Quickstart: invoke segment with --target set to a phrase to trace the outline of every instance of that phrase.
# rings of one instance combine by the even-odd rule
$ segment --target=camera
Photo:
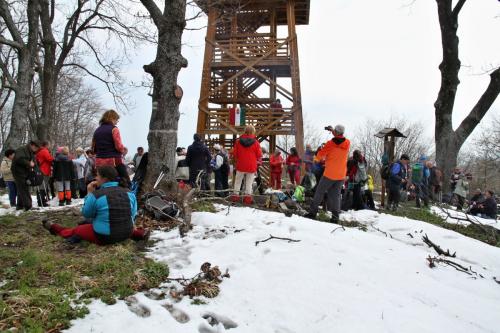
[[[328,131],[333,131],[334,130],[332,126],[330,125],[323,128]]]

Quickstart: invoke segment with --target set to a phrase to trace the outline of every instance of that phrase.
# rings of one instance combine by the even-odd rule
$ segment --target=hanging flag
[[[235,108],[231,108],[229,109],[230,113],[230,124],[234,126],[244,126],[245,124],[246,108],[243,106],[242,106]]]

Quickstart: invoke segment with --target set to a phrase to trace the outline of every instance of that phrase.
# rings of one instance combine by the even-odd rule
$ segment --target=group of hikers
[[[79,147],[72,154],[66,146],[56,147],[52,154],[49,142],[30,141],[27,145],[15,149],[6,149],[1,165],[2,176],[8,190],[10,205],[18,210],[30,210],[32,206],[30,186],[36,189],[38,206],[47,206],[50,198],[57,197],[60,206],[71,204],[71,199],[79,197],[84,199],[82,214],[84,218],[79,225],[73,228],[66,228],[45,219],[42,225],[51,232],[74,242],[85,240],[99,244],[111,244],[130,238],[137,240],[147,239],[150,231],[133,227],[137,213],[137,201],[129,175],[133,167],[136,177],[146,170],[148,156],[140,146],[130,163],[126,163],[127,148],[123,144],[118,126],[119,116],[114,110],[108,110],[103,115],[93,136],[91,148],[85,150]],[[292,148],[285,159],[281,150],[277,149],[270,155],[257,139],[255,127],[246,124],[243,133],[235,142],[231,150],[227,151],[219,144],[214,144],[211,152],[200,134],[193,135],[194,142],[186,149],[181,147],[177,148],[175,177],[181,187],[189,185],[233,201],[249,205],[253,203],[254,181],[261,195],[265,190],[260,165],[269,162],[269,180],[267,192],[287,195],[297,202],[304,202],[306,196],[311,197],[308,213],[304,216],[315,220],[320,205],[331,212],[331,221],[337,223],[341,210],[376,209],[373,198],[374,182],[373,176],[368,173],[368,165],[361,151],[355,149],[349,158],[351,143],[344,135],[345,129],[343,125],[326,128],[334,137],[314,151],[307,145],[304,156],[299,156],[297,149]],[[429,205],[429,200],[441,201],[442,172],[423,155],[412,167],[408,155],[403,154],[399,160],[392,163],[385,162],[380,173],[389,193],[386,209],[396,210],[401,200],[414,196],[417,207]],[[488,218],[496,218],[497,205],[492,191],[477,190],[469,202],[468,213]],[[468,197],[470,174],[464,174],[457,168],[450,179],[454,201],[461,210]],[[289,180],[285,186],[281,185],[285,167]],[[232,190],[229,187],[229,178],[233,174]],[[214,178],[214,189],[211,190],[211,174]]]
[[[265,147],[261,147],[255,135],[255,128],[251,125],[247,125],[243,133],[228,152],[220,144],[213,144],[212,151],[203,141],[201,135],[195,134],[193,144],[187,148],[177,148],[177,162],[176,177],[178,181],[185,182],[204,191],[213,191],[215,195],[227,197],[232,201],[241,201],[245,204],[253,204],[254,182],[259,192],[264,193],[263,181],[260,166],[264,163],[269,163],[269,178],[268,187],[276,191],[283,191],[296,201],[304,201],[304,193],[312,197],[309,211],[306,217],[315,218],[319,205],[323,204],[332,214],[332,221],[337,221],[340,210],[376,209],[373,198],[374,178],[368,171],[368,165],[361,151],[356,149],[349,157],[350,142],[344,135],[345,128],[341,125],[326,128],[333,134],[333,138],[315,151],[308,145],[303,156],[299,156],[296,148],[292,148],[287,153],[277,148],[270,156]],[[417,207],[428,207],[430,201],[454,203],[458,210],[462,210],[466,201],[470,204],[465,212],[487,218],[496,218],[497,204],[492,190],[488,190],[483,193],[478,189],[479,196],[475,196],[467,201],[469,196],[468,181],[472,175],[463,173],[457,168],[450,179],[451,193],[442,195],[443,173],[428,157],[422,155],[415,163],[410,164],[410,157],[406,154],[402,154],[399,160],[390,163],[384,155],[381,176],[388,194],[387,210],[396,211],[402,201],[415,200]],[[284,186],[282,184],[284,169],[289,180]],[[209,182],[213,173],[214,185],[212,190]],[[233,175],[233,187],[229,187],[229,177]]]
[[[115,110],[108,110],[103,115],[94,133],[91,148],[85,151],[80,147],[72,154],[67,146],[57,147],[52,155],[50,144],[45,142],[30,141],[27,145],[14,149],[7,149],[1,165],[2,176],[8,190],[10,205],[18,210],[32,210],[31,188],[35,189],[39,207],[48,206],[51,198],[57,197],[60,206],[69,205],[72,199],[79,197],[84,199],[82,214],[84,218],[75,228],[67,228],[47,220],[43,220],[43,226],[53,234],[59,235],[71,242],[87,241],[99,244],[111,244],[130,238],[137,240],[147,239],[150,231],[134,227],[137,210],[137,202],[135,194],[130,191],[129,166],[125,162],[127,148],[123,145],[118,127],[119,115]],[[145,157],[144,149],[139,147],[131,165],[139,165]]]

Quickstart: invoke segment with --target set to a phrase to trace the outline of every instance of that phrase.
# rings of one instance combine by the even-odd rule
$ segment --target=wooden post
[[[197,133],[203,133],[206,126],[207,114],[201,111],[202,107],[208,110],[208,103],[209,105],[208,97],[210,90],[211,82],[210,67],[213,57],[214,49],[211,43],[206,43],[205,49],[203,69],[201,86],[200,93],[199,110],[198,114],[197,129]],[[209,6],[208,20],[206,40],[214,42],[215,38],[217,19],[217,11],[212,5],[211,7],[209,1]]]
[[[289,46],[290,52],[291,68],[292,90],[294,98],[292,111],[294,111],[295,135],[295,145],[300,156],[304,157],[304,140],[303,121],[301,99],[300,83],[299,60],[297,38],[295,24],[295,0],[289,0],[287,3],[287,14],[288,32],[290,40]]]

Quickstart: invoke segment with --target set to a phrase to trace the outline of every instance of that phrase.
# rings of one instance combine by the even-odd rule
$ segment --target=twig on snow
[[[296,240],[289,238],[276,237],[271,235],[270,236],[270,237],[264,240],[258,241],[255,242],[255,246],[256,246],[260,243],[266,242],[272,239],[274,239],[288,241],[288,243],[295,242],[299,242],[302,240]]]
[[[425,234],[422,238],[423,242],[429,246],[427,247],[431,247],[440,255],[442,255],[450,257],[456,257],[456,253],[455,251],[452,255],[449,250],[448,248],[446,252],[440,247],[440,246],[434,243],[428,238],[427,234]]]
[[[475,279],[476,279],[478,275],[479,277],[484,278],[481,274],[479,274],[476,272],[453,261],[447,259],[436,257],[434,257],[428,256],[427,260],[429,264],[429,267],[432,268],[436,267],[436,263],[442,263],[446,265],[450,266],[456,269],[457,271],[462,272],[471,276]]]
[[[332,230],[331,233],[332,235],[336,230],[341,229],[344,231],[347,230],[343,227],[345,226],[342,226],[338,227]]]

